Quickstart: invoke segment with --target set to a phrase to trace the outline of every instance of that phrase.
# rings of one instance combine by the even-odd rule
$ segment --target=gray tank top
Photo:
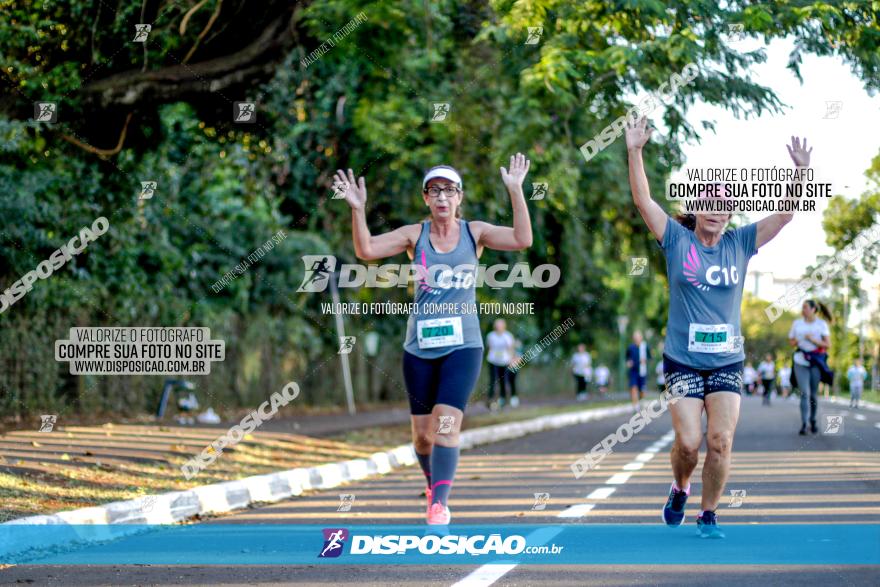
[[[414,301],[417,312],[408,317],[406,338],[403,346],[406,351],[418,357],[429,359],[441,357],[462,348],[484,348],[476,308],[475,286],[478,266],[476,244],[466,221],[459,219],[460,235],[456,248],[446,253],[437,252],[429,240],[431,221],[423,222],[419,238],[414,248],[413,264],[419,273],[414,285],[415,292]]]

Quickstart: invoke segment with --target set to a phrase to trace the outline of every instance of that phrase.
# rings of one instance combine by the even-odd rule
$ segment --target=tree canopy
[[[803,54],[839,55],[872,92],[880,87],[878,2],[633,0],[420,2],[332,0],[316,2],[202,0],[123,3],[4,0],[0,34],[3,92],[0,98],[0,214],[9,219],[0,234],[0,288],[5,289],[99,215],[110,219],[111,232],[1,315],[0,352],[8,365],[0,375],[0,406],[20,412],[78,396],[82,404],[111,409],[146,407],[158,384],[145,378],[70,378],[52,359],[52,341],[73,325],[195,325],[215,328],[233,351],[206,381],[221,402],[238,403],[299,373],[335,384],[333,318],[321,314],[317,297],[295,293],[304,273],[303,254],[333,253],[343,261],[353,260],[347,204],[331,197],[331,174],[349,166],[368,181],[368,222],[375,233],[424,217],[418,184],[425,168],[447,162],[465,175],[465,217],[509,224],[510,207],[497,170],[518,150],[532,158],[531,181],[548,183],[548,197],[529,202],[536,239],[526,254],[487,252],[481,262],[556,263],[563,276],[557,288],[479,291],[481,300],[535,302],[536,314],[510,321],[521,338],[535,340],[568,317],[576,319],[576,338],[602,348],[615,345],[617,315],[632,315],[631,325],[660,331],[665,323],[663,261],[630,201],[622,138],[587,162],[578,148],[630,108],[638,94],[653,93],[688,64],[697,65],[699,75],[651,114],[666,131],[647,148],[647,173],[657,194],[670,170],[682,164],[682,144],[714,129],[710,120],[694,128],[684,114],[697,101],[720,105],[743,117],[782,110],[778,96],[751,80],[748,68],[767,59],[764,50],[743,52],[735,46],[738,33],[765,41],[786,36],[796,40],[788,67],[797,74]],[[282,227],[290,234],[272,253],[217,294],[209,286]],[[402,335],[403,321],[354,319],[350,333],[378,330],[392,353]],[[407,290],[344,291],[357,301],[409,299]],[[256,102],[256,124],[234,122],[233,103]],[[35,102],[57,103],[57,123],[34,122]],[[651,259],[648,278],[630,278],[627,264],[635,255]],[[338,400],[337,392],[303,386],[305,399],[316,402]],[[432,103],[450,104],[447,121],[431,122]],[[153,199],[139,199],[142,181],[158,182]],[[151,24],[146,42],[134,42],[138,24]],[[313,62],[303,61],[323,44],[331,48]],[[400,397],[398,386],[386,378],[389,395]],[[361,13],[366,20],[346,28]]]

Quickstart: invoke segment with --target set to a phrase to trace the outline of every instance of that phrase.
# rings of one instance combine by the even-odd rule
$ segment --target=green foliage
[[[868,274],[876,275],[880,266],[880,241],[875,241],[860,250],[860,254],[852,265],[846,265],[841,271],[830,276],[826,284],[816,292],[829,306],[836,320],[832,327],[832,345],[829,351],[831,362],[842,376],[857,356],[864,355],[868,372],[880,358],[880,309],[870,306],[866,288],[859,276],[859,266]],[[868,188],[859,198],[847,199],[840,196],[833,197],[823,215],[823,227],[828,245],[833,248],[835,256],[855,242],[858,236],[870,228],[880,224],[880,154],[877,155],[865,173],[868,180]],[[844,316],[849,317],[856,309],[870,310],[861,334],[865,336],[862,346],[859,341],[860,334],[845,323]],[[816,265],[808,268],[807,275],[827,261],[831,256],[822,256],[817,261]]]
[[[510,224],[510,204],[497,170],[518,150],[533,160],[529,182],[547,181],[549,197],[529,203],[535,235],[533,247],[522,253],[486,251],[480,262],[556,263],[562,268],[562,282],[553,289],[480,290],[479,301],[531,301],[537,313],[509,320],[511,329],[530,345],[570,316],[577,324],[563,348],[582,339],[615,364],[617,315],[630,314],[632,326],[661,332],[665,321],[664,262],[630,200],[622,139],[586,163],[577,148],[630,108],[634,95],[653,91],[692,62],[701,74],[653,114],[666,130],[645,152],[654,194],[660,193],[668,171],[682,164],[681,144],[699,134],[685,119],[686,109],[698,99],[746,116],[781,109],[776,95],[748,78],[748,67],[766,60],[764,51],[742,53],[727,43],[728,24],[743,24],[746,35],[767,39],[791,34],[797,41],[793,70],[803,53],[840,55],[871,88],[878,88],[877,13],[861,2],[793,2],[775,3],[635,0],[440,2],[335,0],[294,6],[280,1],[208,1],[181,24],[197,2],[157,3],[0,2],[6,17],[0,24],[0,68],[9,91],[0,101],[0,213],[7,221],[0,232],[0,288],[4,289],[99,215],[110,219],[111,231],[0,316],[0,354],[7,367],[0,372],[0,409],[25,412],[80,400],[80,409],[147,410],[162,383],[153,377],[72,378],[53,359],[53,342],[74,325],[206,325],[227,341],[227,360],[199,383],[224,407],[251,403],[290,377],[316,382],[302,388],[305,401],[338,402],[340,397],[333,317],[320,314],[319,297],[295,293],[303,275],[302,254],[333,253],[342,263],[354,260],[346,203],[329,197],[333,171],[349,167],[368,181],[368,223],[375,234],[425,217],[418,187],[425,168],[446,162],[464,173],[466,218]],[[404,321],[361,317],[345,321],[350,335],[376,329],[382,336],[380,397],[402,399],[396,362]],[[205,64],[228,62],[279,18],[291,37],[250,65],[207,78]],[[142,72],[179,80],[178,86],[158,86],[133,106],[95,87]],[[216,294],[210,286],[281,228],[289,236],[264,259]],[[361,12],[368,18],[307,68],[300,62]],[[59,123],[50,126],[29,122],[34,100],[59,100]],[[247,98],[258,101],[258,124],[233,125],[230,102]],[[407,301],[411,290],[342,291],[351,300]],[[631,256],[649,256],[652,274],[644,280],[627,276]],[[432,102],[450,102],[452,115],[446,123],[429,122]],[[135,22],[153,23],[148,44],[131,43]],[[159,182],[154,199],[138,200],[141,180]],[[125,134],[120,152],[98,155],[82,145],[109,149]],[[543,26],[540,43],[526,45],[527,28]]]

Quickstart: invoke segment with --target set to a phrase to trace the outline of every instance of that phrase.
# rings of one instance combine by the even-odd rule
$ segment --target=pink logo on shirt
[[[688,252],[687,258],[683,262],[683,272],[688,282],[701,291],[709,291],[710,287],[707,285],[700,283],[697,278],[697,273],[701,267],[701,262],[695,245],[692,243]]]
[[[426,261],[425,250],[421,251],[421,265],[416,264],[417,273],[420,273],[419,285],[419,289],[433,295],[439,295],[440,292],[429,286],[427,280],[429,273],[428,267]]]

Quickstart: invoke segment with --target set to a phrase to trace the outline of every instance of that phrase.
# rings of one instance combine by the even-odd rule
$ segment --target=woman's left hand
[[[792,136],[791,146],[786,145],[792,160],[797,167],[809,167],[810,163],[810,156],[813,148],[807,149],[807,141],[805,137],[802,143],[800,138]]]
[[[510,190],[521,188],[524,179],[530,167],[530,162],[521,152],[515,155],[510,157],[510,171],[503,167],[500,168],[502,179],[506,187]]]

